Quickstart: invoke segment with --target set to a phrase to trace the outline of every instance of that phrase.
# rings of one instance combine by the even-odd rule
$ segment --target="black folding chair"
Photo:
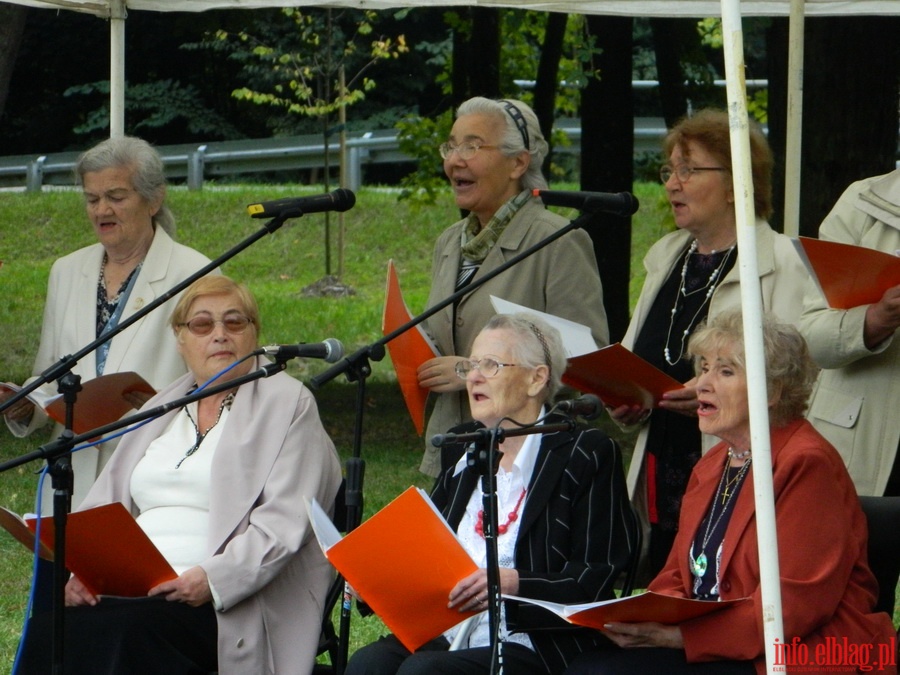
[[[329,654],[330,664],[316,664],[314,670],[315,675],[342,675],[348,657],[350,612],[348,607],[342,607],[339,628],[335,628],[333,617],[334,607],[341,603],[344,594],[345,584],[343,576],[337,575],[328,592],[323,610],[322,629],[318,651],[318,655]],[[335,500],[332,520],[338,530],[345,533],[355,529],[361,522],[363,507],[362,489],[363,485],[365,462],[361,458],[351,457],[346,462],[346,476],[342,482]]]
[[[868,563],[879,584],[879,595],[874,610],[887,612],[889,616],[893,617],[896,601],[896,590],[900,573],[900,497],[867,497],[860,497],[860,503],[867,519],[868,527]]]

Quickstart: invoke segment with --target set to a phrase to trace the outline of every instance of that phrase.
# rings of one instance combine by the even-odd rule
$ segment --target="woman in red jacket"
[[[566,672],[575,675],[633,673],[687,673],[743,674],[766,673],[753,481],[749,415],[741,317],[736,311],[721,315],[692,337],[689,348],[697,367],[700,429],[722,439],[694,468],[682,506],[679,531],[665,566],[648,588],[659,593],[711,601],[749,597],[751,601],[672,626],[657,623],[609,624],[605,633],[623,649],[583,656]],[[801,667],[800,672],[821,672],[826,668],[896,673],[896,635],[888,614],[872,612],[878,587],[866,561],[867,527],[853,484],[837,451],[802,417],[815,373],[805,342],[794,327],[767,319],[763,322],[784,633],[784,644],[775,649],[776,665]]]

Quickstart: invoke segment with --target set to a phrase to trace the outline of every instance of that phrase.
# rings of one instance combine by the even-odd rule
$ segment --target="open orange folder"
[[[82,389],[77,395],[74,409],[73,430],[75,434],[80,434],[116,421],[134,408],[125,398],[126,394],[137,393],[155,394],[154,388],[135,372],[128,371],[101,376],[82,383]],[[42,394],[42,389],[38,389],[25,397],[45,409],[50,418],[62,425],[65,421],[65,404],[60,394],[46,399]],[[23,387],[10,383],[0,383],[0,388],[16,392]]]
[[[176,573],[121,503],[114,503],[68,514],[66,529],[66,567],[83,582],[93,594],[129,597],[141,597],[158,584],[177,577]],[[0,524],[33,551],[37,519],[23,520],[4,508]],[[52,557],[55,529],[52,517],[43,517],[41,521],[41,557]]]
[[[561,378],[564,383],[582,392],[596,394],[606,406],[616,407],[627,404],[649,409],[656,407],[664,392],[682,388],[682,384],[621,345],[616,343],[599,350],[569,359],[567,369]]]
[[[424,430],[425,409],[428,391],[418,385],[417,369],[424,362],[438,355],[438,351],[419,324],[391,340],[387,345],[403,396],[417,432],[421,436]],[[392,259],[388,263],[388,269],[382,329],[382,334],[386,336],[412,319],[411,315],[403,299],[396,271]]]
[[[887,289],[900,284],[900,257],[869,248],[805,237],[800,237],[793,240],[796,250],[803,260],[830,307],[838,309],[846,309],[879,301]]]
[[[308,507],[313,528],[326,557],[408,650],[412,651],[474,614],[447,608],[449,593],[457,582],[477,570],[477,566],[461,545],[453,532],[422,489],[410,487],[381,510],[342,538],[323,509],[314,500]]]
[[[605,624],[613,622],[631,623],[644,622],[655,622],[672,625],[746,602],[751,602],[749,598],[717,602],[684,598],[655,593],[653,591],[627,597],[585,604],[567,605],[504,594],[504,598],[538,606],[553,612],[571,624],[603,630]]]

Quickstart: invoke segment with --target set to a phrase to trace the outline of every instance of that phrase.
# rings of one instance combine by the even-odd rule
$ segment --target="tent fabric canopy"
[[[133,10],[198,12],[214,9],[245,9],[286,6],[329,6],[362,9],[386,9],[423,6],[436,7],[470,6],[487,7],[505,7],[538,11],[628,16],[683,17],[711,17],[721,15],[721,6],[719,0],[565,0],[322,0],[127,0],[126,7]],[[899,12],[897,0],[806,0],[804,10],[807,16],[858,15],[895,15]],[[8,2],[42,8],[62,8],[94,14],[103,18],[110,18],[111,0],[4,0]],[[790,11],[789,0],[742,0],[740,4],[742,16],[788,16]]]

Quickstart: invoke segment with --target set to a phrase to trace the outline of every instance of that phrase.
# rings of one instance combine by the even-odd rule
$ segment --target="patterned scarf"
[[[513,197],[500,207],[491,218],[486,226],[479,230],[480,225],[476,214],[470,214],[463,230],[462,238],[460,272],[457,284],[457,289],[469,281],[504,231],[506,227],[518,211],[532,196],[531,190],[524,190]]]

